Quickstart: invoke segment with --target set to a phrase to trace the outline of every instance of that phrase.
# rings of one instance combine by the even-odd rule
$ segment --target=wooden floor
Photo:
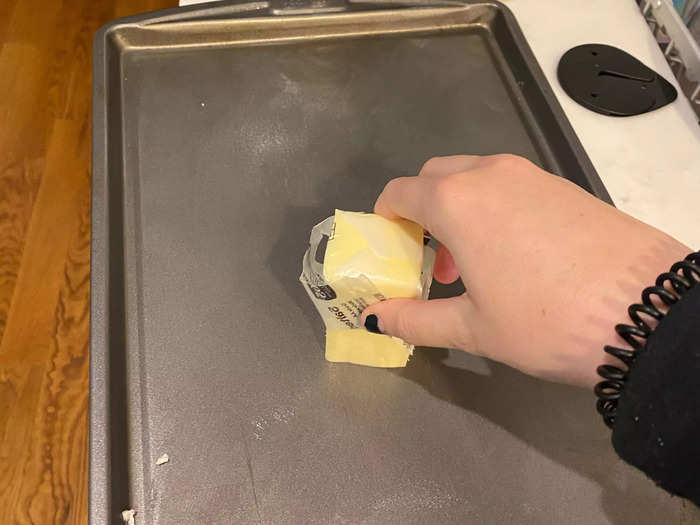
[[[101,25],[113,18],[176,5],[175,0],[0,0],[0,524],[69,524],[87,522],[87,446],[90,225],[90,129],[92,36]]]

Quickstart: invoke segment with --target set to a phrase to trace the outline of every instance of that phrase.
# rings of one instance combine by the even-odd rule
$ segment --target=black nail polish
[[[364,325],[367,331],[377,334],[382,334],[378,326],[378,319],[376,315],[370,313],[365,320]]]

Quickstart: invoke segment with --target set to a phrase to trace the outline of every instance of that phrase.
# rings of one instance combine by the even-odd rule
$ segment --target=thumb
[[[361,320],[366,329],[372,332],[398,337],[412,345],[448,348],[455,348],[472,351],[474,346],[472,332],[470,328],[470,320],[473,316],[474,306],[466,295],[444,299],[423,300],[415,299],[389,299],[369,306],[362,313]]]

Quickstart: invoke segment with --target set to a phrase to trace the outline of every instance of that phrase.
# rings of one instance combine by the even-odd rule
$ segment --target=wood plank
[[[56,39],[64,28],[58,27],[56,23],[59,12],[67,7],[62,1],[55,1],[41,2],[37,0],[16,0],[3,38],[6,43],[29,43],[48,52],[57,44]],[[70,4],[70,0],[66,0],[65,4]]]
[[[24,360],[40,362],[45,359],[45,349],[54,327],[53,317],[59,291],[64,278],[64,261],[73,232],[78,228],[79,215],[77,207],[84,188],[88,186],[89,176],[89,123],[64,120],[56,122],[46,159],[46,170],[42,179],[30,224],[14,295],[0,349],[0,357],[20,352]]]
[[[81,120],[88,119],[91,105],[91,84],[92,40],[97,29],[112,17],[114,6],[109,2],[96,2],[81,0],[71,0],[71,9],[62,9],[57,18],[58,25],[64,28],[60,40],[53,53],[49,68],[47,87],[48,91],[48,106],[53,118]]]
[[[141,14],[173,4],[172,2],[164,2],[160,0],[121,0],[115,4],[113,14],[115,18],[119,18],[132,15]]]
[[[83,522],[86,515],[87,415],[88,396],[89,274],[90,231],[89,226],[89,183],[88,162],[89,138],[86,122],[57,121],[47,157],[47,166],[34,209],[7,326],[0,350],[0,375],[4,392],[17,392],[22,412],[10,411],[9,421],[0,422],[4,431],[1,452],[3,458],[11,458],[0,473],[1,508],[9,513],[1,523],[67,523],[70,515],[75,523]]]
[[[44,164],[44,159],[17,161],[10,158],[7,154],[4,159],[0,160],[0,341],[3,334],[21,260],[26,235]]]
[[[7,126],[0,126],[0,341],[4,331],[11,299],[13,294],[32,210],[42,173],[47,140],[52,123],[41,103],[45,91],[44,87],[46,77],[45,64],[48,57],[32,43],[5,43],[0,50],[0,122],[13,123]]]
[[[51,131],[52,119],[47,109],[46,100],[46,88],[48,76],[48,65],[51,55],[33,43],[15,43],[4,43],[0,52],[0,122],[13,124],[0,126],[0,155],[6,165],[9,162],[20,162],[24,159],[35,159],[44,157],[46,149],[46,142]]]
[[[35,365],[11,367],[0,365],[0,405],[2,409],[0,416],[0,425],[2,441],[0,445],[0,523],[12,523],[16,520],[20,523],[27,523],[29,519],[17,518],[17,514],[23,514],[27,518],[27,506],[16,503],[24,497],[20,481],[23,477],[23,467],[36,451],[30,442],[35,416],[40,409],[39,398],[42,382],[46,374],[46,367],[42,365]]]
[[[90,245],[89,212],[89,191],[85,186],[75,210],[79,212],[78,228],[73,233],[64,262],[64,278],[52,316],[55,324],[47,344],[47,365],[29,365],[20,357],[0,358],[0,375],[4,380],[1,384],[5,389],[20,391],[18,409],[34,415],[33,420],[25,417],[23,413],[9,411],[12,426],[0,420],[0,429],[4,428],[1,456],[15,459],[0,471],[0,494],[6,495],[0,508],[8,511],[1,523],[84,523],[87,510],[87,470],[88,454],[87,435],[89,307],[85,297],[89,295],[89,267]],[[28,374],[31,379],[23,389],[18,379]]]
[[[5,36],[10,23],[15,6],[18,0],[3,0],[0,4],[0,47],[5,40]]]
[[[0,100],[12,101],[6,104],[0,103],[0,121],[16,123],[15,125],[0,127],[0,220],[0,297],[0,339],[6,323],[7,313],[14,288],[31,211],[41,175],[40,171],[30,169],[29,176],[22,172],[38,164],[43,164],[43,159],[29,160],[45,155],[46,144],[54,118],[71,118],[77,121],[88,121],[91,101],[91,47],[94,30],[111,17],[113,6],[108,2],[94,2],[83,0],[69,0],[59,11],[42,19],[49,22],[54,16],[56,25],[62,28],[61,38],[43,43],[48,47],[40,48],[41,42],[26,42],[16,30],[13,34],[15,41],[5,44],[0,52],[0,71],[13,73],[0,76]],[[12,17],[16,22],[25,19],[30,9],[30,2],[24,2],[21,10]]]
[[[95,31],[117,13],[123,15],[176,4],[175,0],[68,0],[53,2],[38,0],[0,0],[0,122],[12,124],[0,126],[0,524],[81,524],[87,521],[88,446],[87,413],[89,390],[89,369],[90,131],[92,38]]]

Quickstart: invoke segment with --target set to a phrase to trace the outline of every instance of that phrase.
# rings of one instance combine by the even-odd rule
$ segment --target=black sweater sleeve
[[[700,284],[687,291],[679,301],[673,305],[651,335],[628,372],[625,386],[618,404],[612,435],[613,446],[622,459],[642,470],[660,486],[672,493],[689,499],[700,507]]]

